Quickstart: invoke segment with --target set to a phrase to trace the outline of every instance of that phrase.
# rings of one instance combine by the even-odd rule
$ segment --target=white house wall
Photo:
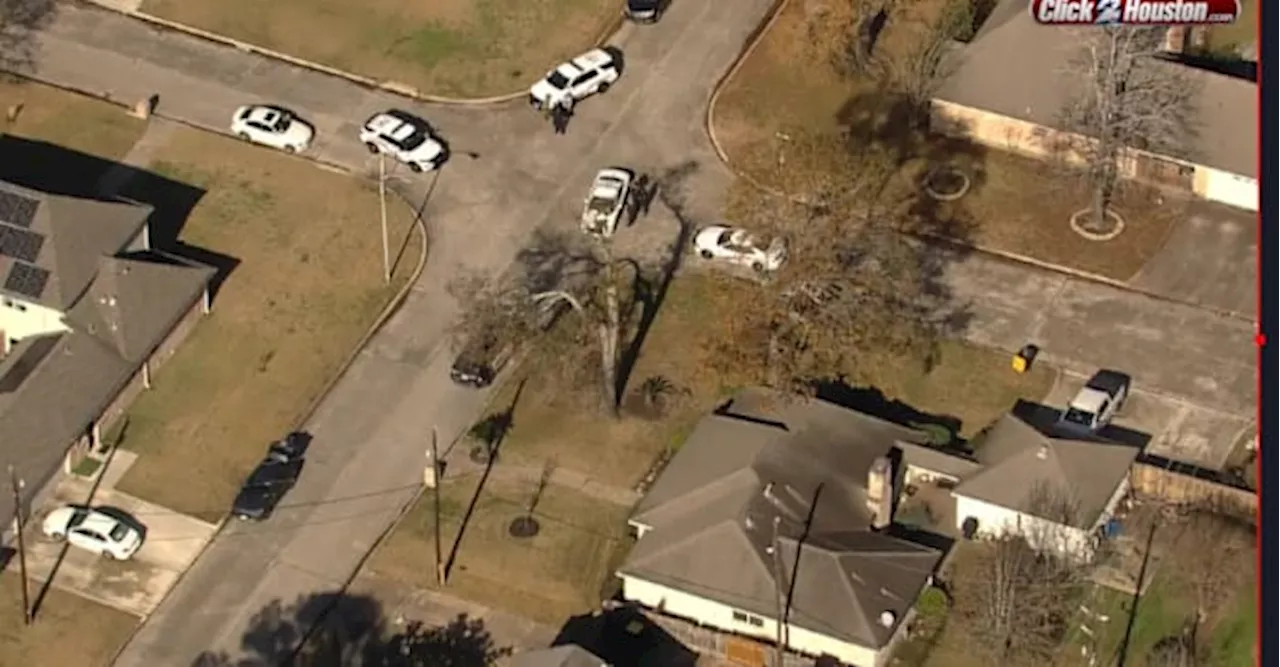
[[[978,534],[985,537],[996,538],[1008,535],[1020,535],[1036,549],[1087,558],[1091,551],[1091,531],[1058,524],[1038,517],[1028,516],[1014,510],[962,495],[955,494],[957,530],[963,530],[964,521],[973,517],[977,522]]]
[[[1250,211],[1257,211],[1259,195],[1257,179],[1207,167],[1199,166],[1196,169],[1196,194],[1208,200],[1214,201]]]
[[[764,624],[758,626],[735,620],[732,607],[655,583],[623,575],[623,596],[627,600],[670,615],[687,619],[719,630],[756,638],[768,642],[775,642],[777,635],[777,624],[772,618],[760,617]],[[855,667],[882,667],[887,653],[850,643],[815,632],[793,626],[789,628],[788,647],[793,651],[816,657],[827,654]]]
[[[60,311],[41,305],[5,296],[0,298],[0,329],[7,338],[19,341],[26,338],[64,332],[69,330],[63,321],[63,315]]]

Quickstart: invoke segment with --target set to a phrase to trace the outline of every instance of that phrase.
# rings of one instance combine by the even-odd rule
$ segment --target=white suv
[[[359,137],[371,153],[389,154],[415,172],[427,171],[437,167],[447,158],[444,144],[435,137],[429,125],[425,120],[399,110],[389,110],[373,116],[362,126]]]
[[[605,92],[620,77],[620,67],[617,57],[607,49],[596,48],[560,65],[548,73],[543,79],[532,86],[529,92],[530,103],[537,109],[549,108],[557,104],[576,102],[598,92]]]

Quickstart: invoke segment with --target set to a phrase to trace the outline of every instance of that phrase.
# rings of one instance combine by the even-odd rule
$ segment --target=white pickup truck
[[[1118,371],[1103,369],[1096,372],[1070,402],[1059,420],[1059,426],[1065,430],[1088,434],[1094,434],[1106,427],[1120,410],[1130,392],[1132,380],[1130,376]]]

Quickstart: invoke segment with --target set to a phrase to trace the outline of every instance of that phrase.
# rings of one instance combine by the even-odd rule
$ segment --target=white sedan
[[[65,506],[50,513],[42,524],[43,533],[48,537],[66,541],[73,546],[117,560],[126,560],[132,557],[142,545],[143,537],[138,528],[98,509],[76,506]]]
[[[230,131],[244,140],[278,149],[296,153],[306,151],[314,137],[314,129],[291,112],[282,108],[266,105],[251,105],[238,108],[234,114]]]
[[[439,166],[447,158],[445,146],[435,135],[427,121],[403,111],[392,109],[374,115],[360,128],[359,139],[372,154],[388,154],[406,165],[414,172],[429,171]]]
[[[771,272],[780,268],[787,258],[787,249],[785,241],[778,237],[766,246],[746,230],[723,225],[712,225],[698,231],[694,239],[694,246],[701,258],[749,267],[758,272]]]
[[[613,235],[630,195],[632,176],[629,171],[618,168],[607,168],[599,171],[593,182],[588,196],[584,204],[584,209],[581,220],[581,228],[584,233],[608,237]]]

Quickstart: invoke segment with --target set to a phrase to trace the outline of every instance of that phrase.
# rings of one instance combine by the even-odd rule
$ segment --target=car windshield
[[[84,510],[76,510],[68,521],[67,528],[72,529],[82,524],[88,516],[88,512]]]
[[[1094,418],[1093,414],[1089,412],[1074,408],[1069,408],[1063,417],[1064,421],[1070,423],[1088,427],[1092,427]]]
[[[124,524],[118,524],[110,531],[109,536],[112,541],[119,542],[123,540],[129,533],[129,530]]]
[[[424,144],[427,137],[425,133],[416,131],[399,140],[398,143],[403,150],[411,151],[416,149]]]
[[[721,246],[731,246],[733,239],[733,230],[725,229],[717,238],[717,244]]]
[[[568,85],[569,81],[567,77],[566,77],[558,71],[553,71],[548,76],[546,80],[550,85],[557,89],[563,89]]]
[[[284,132],[289,128],[291,121],[290,117],[282,113],[271,125],[272,129],[278,132]]]

